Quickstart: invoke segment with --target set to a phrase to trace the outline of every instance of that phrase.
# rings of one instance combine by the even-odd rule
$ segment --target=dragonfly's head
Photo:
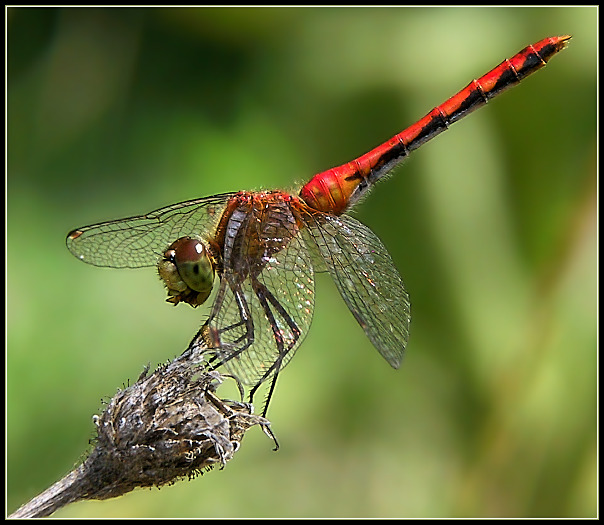
[[[212,290],[215,274],[215,260],[205,243],[198,239],[187,237],[181,237],[168,247],[158,265],[159,276],[167,287],[168,297],[167,301],[177,305],[181,300],[195,307],[201,305],[206,301]]]

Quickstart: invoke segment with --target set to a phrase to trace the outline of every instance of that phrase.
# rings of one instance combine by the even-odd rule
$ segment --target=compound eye
[[[213,286],[215,271],[214,262],[204,243],[199,240],[188,237],[184,237],[174,242],[167,251],[173,256],[172,261],[175,265],[180,276],[189,288],[197,292],[210,292]]]
[[[174,262],[175,251],[169,248],[164,254],[164,257],[159,261],[158,266],[159,275],[168,289],[171,295],[175,295],[181,292],[187,291],[188,287],[186,283],[182,279]]]
[[[182,237],[170,245],[158,263],[158,272],[168,291],[168,301],[176,304],[183,301],[195,307],[204,303],[210,295],[213,287],[215,272],[215,261],[205,244],[200,240],[189,237]]]

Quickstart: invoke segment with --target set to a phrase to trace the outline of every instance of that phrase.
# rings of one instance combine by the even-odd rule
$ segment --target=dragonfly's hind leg
[[[267,379],[272,376],[271,384],[266,397],[262,413],[262,417],[266,416],[269,404],[275,388],[278,375],[285,357],[295,348],[299,340],[301,332],[299,328],[288,313],[265,285],[254,278],[253,285],[253,289],[257,296],[272,329],[278,352],[277,358],[250,391],[250,403],[252,403],[254,395],[261,384]],[[286,345],[283,336],[270,305],[274,308],[281,318],[285,320],[293,335],[293,339]]]
[[[263,409],[261,415],[262,417],[266,417],[267,412],[270,401],[275,388],[277,379],[280,366],[274,369],[273,377],[267,394],[265,398],[264,403]],[[263,382],[264,378],[257,383],[254,386],[250,391],[249,398],[249,402],[253,404],[253,398],[256,392]]]

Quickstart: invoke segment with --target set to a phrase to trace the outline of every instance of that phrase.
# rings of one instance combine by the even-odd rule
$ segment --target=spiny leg
[[[239,286],[232,286],[231,289],[235,298],[239,314],[240,321],[234,323],[225,327],[219,328],[212,326],[212,322],[216,319],[216,314],[223,308],[224,292],[220,293],[215,300],[213,311],[210,317],[204,324],[194,339],[191,345],[195,344],[200,339],[206,343],[210,350],[215,350],[214,354],[208,361],[211,366],[210,370],[215,370],[230,360],[238,356],[252,345],[254,341],[254,323],[246,299]],[[222,335],[245,325],[245,332],[230,343],[222,344]],[[239,346],[243,341],[243,345]],[[234,346],[236,350],[232,349]]]
[[[276,385],[277,378],[284,358],[296,345],[300,337],[300,330],[294,321],[281,304],[267,287],[256,279],[252,279],[252,285],[253,289],[257,296],[272,329],[278,351],[278,355],[276,359],[251,390],[249,400],[252,402],[254,394],[262,383],[269,377],[273,375],[270,387],[265,400],[262,416],[265,417],[268,410],[268,406]],[[286,322],[294,335],[294,339],[285,347],[282,331],[278,325],[272,310],[271,305]]]
[[[245,332],[238,338],[233,341],[230,345],[237,345],[244,340],[248,340],[244,346],[228,357],[230,359],[239,355],[253,343],[254,339],[254,325],[252,317],[250,313],[249,307],[239,285],[232,286],[232,291],[236,301],[240,320],[237,322],[224,328],[216,329],[216,334],[212,334],[220,342],[222,334],[241,326],[245,325]],[[220,305],[212,310],[218,312],[222,306]],[[210,322],[215,316],[214,312],[208,322]]]

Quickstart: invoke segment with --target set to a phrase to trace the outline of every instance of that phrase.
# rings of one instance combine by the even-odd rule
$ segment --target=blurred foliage
[[[571,45],[542,70],[419,151],[354,212],[383,239],[404,278],[413,306],[412,336],[401,371],[391,371],[363,335],[327,276],[318,276],[316,314],[308,338],[279,380],[269,415],[283,449],[276,454],[261,431],[248,435],[239,454],[225,469],[162,490],[138,491],[116,500],[75,504],[56,517],[583,517],[596,516],[597,432],[596,95],[597,7],[540,8],[7,8],[7,90],[7,505],[9,513],[64,475],[83,453],[102,400],[142,370],[177,356],[194,334],[204,312],[165,304],[163,288],[152,270],[114,271],[89,267],[75,260],[63,246],[66,232],[84,224],[142,213],[174,202],[238,189],[295,188],[314,173],[354,158],[401,130],[459,89],[523,47],[549,35],[573,34]]]

